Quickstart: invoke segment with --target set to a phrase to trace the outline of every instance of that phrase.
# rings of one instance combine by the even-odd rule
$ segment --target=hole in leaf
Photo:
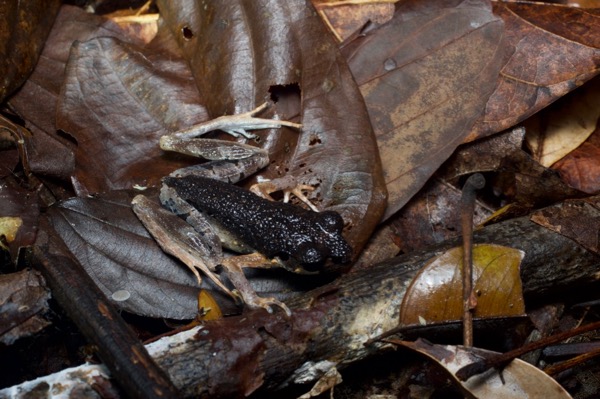
[[[189,40],[191,40],[194,36],[194,34],[192,30],[188,26],[184,26],[181,30],[182,36],[183,34],[184,39]]]
[[[276,85],[270,86],[269,91],[271,100],[276,103],[288,99],[295,99],[299,100],[301,95],[301,90],[299,84],[295,83],[290,83],[292,84]]]
[[[312,135],[310,139],[309,144],[311,146],[318,144],[322,144],[321,143],[320,137]]]

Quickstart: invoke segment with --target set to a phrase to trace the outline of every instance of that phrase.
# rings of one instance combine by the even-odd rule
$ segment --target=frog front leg
[[[200,171],[200,175],[231,183],[235,183],[265,167],[268,163],[268,153],[256,147],[242,145],[219,140],[197,140],[197,138],[211,131],[221,130],[235,137],[242,136],[250,140],[257,137],[247,130],[278,128],[285,126],[300,129],[303,125],[287,121],[258,118],[254,116],[267,108],[269,103],[265,103],[251,111],[239,115],[223,116],[191,127],[160,138],[161,149],[199,157],[209,160],[217,160],[240,161],[235,164],[231,164],[228,174],[225,166],[219,166],[220,171],[209,176],[206,171]],[[302,191],[313,191],[314,187],[298,183],[293,176],[285,176],[277,179],[260,181],[249,188],[252,192],[268,200],[273,200],[270,194],[279,191],[284,193],[283,201],[288,203],[291,195],[295,196],[315,212],[319,211]],[[190,167],[188,172],[186,168],[176,171],[179,175],[192,174],[201,167]],[[238,175],[236,170],[243,170],[245,175]]]

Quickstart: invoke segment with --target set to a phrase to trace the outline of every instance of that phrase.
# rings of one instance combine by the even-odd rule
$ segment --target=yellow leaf
[[[220,308],[212,295],[208,291],[203,289],[199,292],[198,299],[199,319],[203,321],[219,319],[223,317]]]
[[[427,324],[438,322],[456,321],[461,319],[463,311],[461,266],[462,262],[462,248],[453,248],[432,260],[418,273],[409,286],[402,302],[400,316],[401,325],[423,324],[419,320],[425,320]],[[522,251],[511,248],[487,244],[481,244],[473,246],[473,270],[474,288],[477,298],[477,304],[474,317],[501,317],[521,315],[525,312],[519,268],[520,263],[524,255]]]

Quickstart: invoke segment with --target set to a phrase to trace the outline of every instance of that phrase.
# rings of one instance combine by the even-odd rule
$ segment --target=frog
[[[161,205],[141,194],[133,198],[132,209],[153,238],[164,251],[180,259],[202,283],[200,271],[209,278],[223,291],[251,308],[262,308],[271,313],[276,305],[290,317],[291,311],[284,303],[273,297],[260,297],[252,288],[243,271],[244,268],[282,268],[294,273],[307,274],[318,273],[330,262],[341,264],[350,262],[353,250],[343,236],[344,221],[336,211],[319,211],[304,192],[315,189],[311,186],[299,184],[293,177],[285,176],[271,180],[259,181],[247,190],[235,184],[269,165],[269,155],[265,149],[242,142],[203,138],[208,132],[219,130],[237,138],[256,139],[256,135],[248,131],[259,129],[290,127],[300,130],[302,125],[287,121],[255,117],[270,104],[265,103],[251,111],[235,115],[227,115],[160,137],[160,148],[165,151],[173,151],[205,159],[207,162],[176,170],[162,180],[159,198]],[[227,288],[216,271],[218,265],[223,268],[234,289]],[[271,194],[277,191],[283,191],[283,201],[275,201]],[[226,257],[222,248],[229,249],[241,255]],[[289,202],[293,194],[305,207]]]

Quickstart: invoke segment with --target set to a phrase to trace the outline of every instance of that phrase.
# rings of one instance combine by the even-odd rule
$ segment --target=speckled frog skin
[[[318,270],[329,257],[336,263],[344,263],[350,260],[352,250],[342,235],[343,221],[340,215],[333,211],[315,212],[290,204],[267,200],[237,186],[201,176],[187,176],[182,178],[166,177],[163,183],[175,189],[180,197],[211,218],[250,247],[268,257],[278,257],[285,262],[292,261],[308,271]]]

